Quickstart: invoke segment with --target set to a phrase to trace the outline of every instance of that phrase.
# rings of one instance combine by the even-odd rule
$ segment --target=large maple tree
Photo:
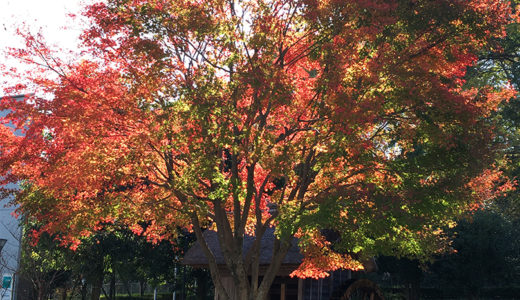
[[[504,26],[514,18],[507,1],[487,0],[223,0],[203,1],[181,0],[109,0],[88,6],[84,12],[92,24],[83,33],[83,58],[67,64],[37,36],[22,33],[26,41],[25,49],[11,49],[11,53],[34,67],[14,75],[12,68],[3,72],[22,83],[5,91],[12,94],[32,89],[38,93],[21,101],[3,97],[0,109],[10,109],[1,126],[0,167],[3,184],[23,181],[48,196],[38,200],[20,197],[20,210],[46,221],[43,230],[64,233],[63,240],[73,246],[102,223],[118,221],[155,240],[172,238],[179,227],[194,231],[208,259],[210,271],[219,295],[227,299],[213,254],[201,235],[203,228],[215,229],[238,299],[264,299],[295,236],[305,258],[294,276],[320,277],[337,268],[362,269],[360,261],[375,254],[404,255],[423,258],[441,249],[442,227],[451,224],[453,217],[486,201],[499,191],[500,174],[494,169],[493,125],[486,117],[514,92],[506,86],[463,89],[465,70],[476,62],[476,53],[504,34]],[[276,227],[276,242],[271,262],[259,283],[259,240],[268,227]],[[256,236],[258,242],[245,254],[242,246],[245,234]],[[13,126],[24,132],[23,136],[13,135]]]

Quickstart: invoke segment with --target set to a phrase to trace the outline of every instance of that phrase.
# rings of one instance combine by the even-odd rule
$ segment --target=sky
[[[81,15],[81,10],[87,4],[97,0],[0,0],[0,64],[21,69],[25,68],[19,61],[5,54],[5,47],[13,47],[17,48],[23,46],[23,40],[16,35],[16,29],[22,27],[24,23],[26,27],[33,34],[41,32],[47,45],[53,48],[58,48],[66,50],[77,50],[78,38],[82,30],[85,26],[82,22],[80,18],[74,19],[70,18],[69,14]],[[6,77],[0,78],[0,97],[3,96],[3,88],[12,85],[14,80]]]
[[[79,14],[82,3],[86,0],[0,0],[0,59],[0,63],[5,63],[10,66],[18,66],[19,63],[15,60],[4,56],[3,52],[5,47],[20,47],[22,43],[21,39],[16,36],[15,31],[23,22],[27,25],[31,32],[36,32],[41,31],[48,42],[65,49],[75,49],[77,44],[77,39],[81,31],[81,24],[72,21],[67,15],[71,13]],[[0,238],[6,238],[8,241],[3,251],[3,256],[8,259],[9,266],[15,269],[18,251],[18,247],[17,240],[10,235],[16,232],[18,222],[10,215],[14,207],[4,208],[6,199],[0,199]],[[2,95],[2,78],[0,78],[0,98]],[[10,270],[3,270],[7,272]]]
[[[21,40],[15,36],[15,31],[24,21],[33,33],[41,30],[47,41],[61,47],[69,49],[74,49],[81,29],[81,25],[67,17],[67,13],[79,13],[81,0],[0,0],[0,59],[0,63],[6,63],[9,65],[17,66],[18,62],[3,55],[3,49],[10,46],[17,47],[21,46]],[[0,199],[0,238],[7,238],[7,243],[5,247],[2,251],[3,257],[7,259],[9,268],[3,272],[9,272],[16,267],[18,251],[18,241],[11,234],[18,234],[16,230],[19,230],[18,223],[10,214],[15,207],[4,208],[5,201],[9,199]],[[0,82],[0,98],[2,95],[2,87]],[[63,29],[66,25],[69,29]]]
[[[48,42],[56,44],[62,47],[73,48],[80,32],[81,26],[78,22],[73,22],[66,15],[72,13],[78,14],[85,0],[0,0],[0,42],[2,47],[6,45],[20,45],[20,41],[15,34],[15,29],[25,22],[32,31],[36,32],[41,29]]]

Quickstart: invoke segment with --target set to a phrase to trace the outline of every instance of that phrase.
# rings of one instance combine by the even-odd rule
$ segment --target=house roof
[[[272,254],[275,239],[274,228],[268,228],[262,238],[260,253],[260,265],[267,265],[271,263]],[[183,264],[197,266],[208,265],[208,261],[202,250],[200,245],[197,241],[186,253],[183,260]],[[211,230],[206,230],[203,234],[204,238],[215,257],[217,264],[221,265],[225,264],[224,258],[221,251],[216,232]],[[300,252],[297,243],[297,239],[293,237],[292,245],[282,263],[288,265],[298,265],[301,263],[303,256]],[[255,237],[246,235],[243,242],[244,255],[250,249],[256,239]]]

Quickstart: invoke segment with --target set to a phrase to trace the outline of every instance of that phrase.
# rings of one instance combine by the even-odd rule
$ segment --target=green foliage
[[[454,253],[441,257],[431,268],[443,283],[443,286],[457,288],[465,291],[466,295],[477,296],[485,286],[503,285],[507,283],[512,283],[518,266],[519,250],[519,240],[518,232],[510,222],[497,213],[487,210],[477,212],[471,219],[461,220],[453,230],[455,237],[452,244]]]
[[[508,25],[506,29],[508,35],[501,39],[497,40],[493,47],[483,49],[478,62],[476,66],[469,69],[466,78],[466,87],[481,87],[487,85],[500,88],[506,85],[512,85],[515,89],[519,90],[520,86],[520,23],[514,23]],[[491,117],[495,120],[497,125],[495,130],[497,135],[495,143],[501,145],[503,149],[504,159],[502,163],[502,169],[512,182],[516,182],[520,175],[520,98],[517,93],[517,96],[501,104],[500,109]],[[516,190],[511,191],[506,195],[495,200],[491,205],[493,209],[512,221],[516,222],[520,222],[520,199],[518,189],[518,184]],[[510,1],[514,8],[517,9],[518,1]]]
[[[28,279],[31,283],[33,292],[32,297],[39,300],[47,299],[54,289],[65,286],[66,282],[71,279],[71,268],[68,262],[72,251],[60,246],[55,242],[53,237],[46,233],[40,236],[38,244],[27,234],[22,242],[21,261],[21,272],[24,278]],[[24,232],[31,233],[30,227]]]
[[[164,240],[158,243],[152,243],[142,236],[136,235],[126,228],[112,224],[107,224],[93,235],[83,239],[81,244],[74,251],[60,244],[56,237],[45,233],[41,234],[37,239],[30,234],[39,226],[33,223],[27,222],[23,244],[22,259],[22,272],[24,277],[30,280],[33,284],[34,299],[47,299],[58,288],[64,288],[70,291],[74,287],[79,287],[85,297],[88,285],[94,286],[116,279],[128,289],[129,282],[137,282],[154,287],[168,283],[176,282],[175,289],[179,291],[183,291],[189,288],[191,294],[210,294],[211,284],[209,276],[205,270],[194,270],[181,266],[179,262],[183,252],[193,243],[194,237],[188,234],[180,234],[175,247],[168,241]],[[110,297],[116,292],[110,289],[106,291]]]

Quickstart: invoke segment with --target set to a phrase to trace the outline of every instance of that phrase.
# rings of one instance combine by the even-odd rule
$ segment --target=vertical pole
[[[182,300],[186,300],[186,272],[186,268],[187,267],[183,266],[182,271],[182,283],[183,281],[182,288]]]
[[[157,287],[154,287],[154,298],[152,299],[157,300]]]
[[[178,300],[176,299],[177,297],[177,265],[175,265],[175,269],[173,269],[173,296],[172,300]]]
[[[323,278],[319,278],[321,279],[318,279],[318,299],[321,300],[321,296],[323,295]]]
[[[286,289],[286,285],[285,283],[281,283],[281,288],[280,293],[281,291],[280,296],[280,300],[285,300]]]
[[[315,300],[313,296],[313,291],[314,281],[316,280],[311,280],[309,283],[310,286],[309,297],[310,300]]]
[[[175,264],[174,271],[174,276],[173,293],[172,300],[176,300],[176,291],[177,275],[177,267]]]
[[[18,234],[18,248],[16,260],[17,264],[16,269],[18,270],[20,269],[22,252],[22,246],[23,230],[23,226],[19,224],[18,229],[19,227]],[[13,275],[12,284],[12,290],[11,299],[15,300],[18,299],[18,290],[20,286],[19,279],[19,273],[18,275],[16,271]]]
[[[303,279],[299,278],[298,279],[298,294],[297,299],[299,300],[303,300]]]

